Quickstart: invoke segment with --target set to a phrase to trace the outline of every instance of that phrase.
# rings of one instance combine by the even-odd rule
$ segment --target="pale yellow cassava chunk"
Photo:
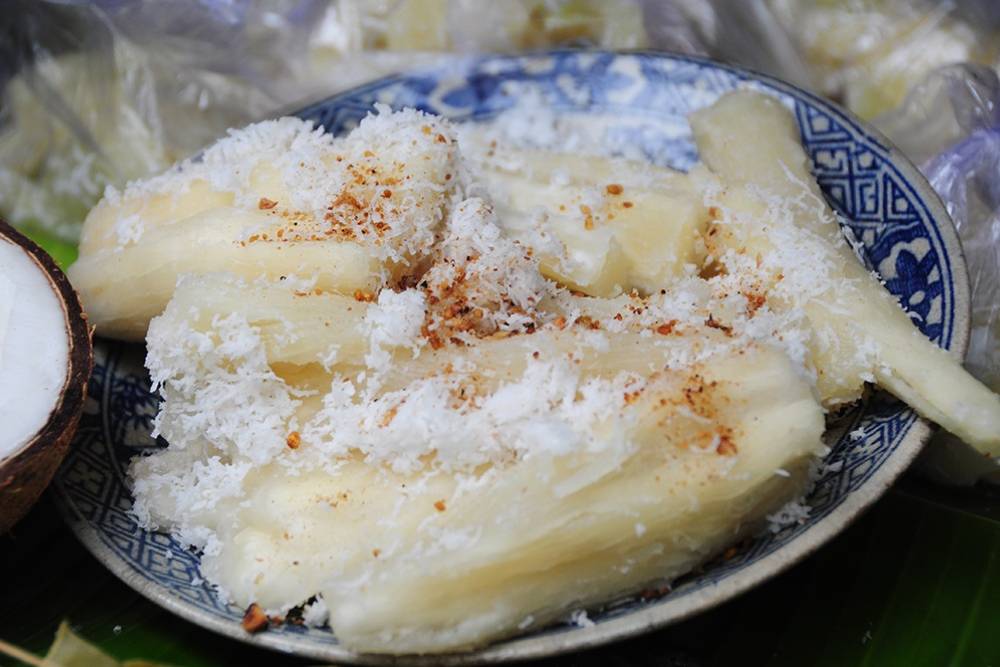
[[[728,94],[710,107],[692,115],[691,124],[703,161],[721,177],[735,186],[756,188],[758,201],[768,196],[782,198],[789,214],[788,226],[759,215],[765,204],[757,204],[758,214],[730,214],[720,227],[728,223],[732,233],[718,234],[716,253],[730,250],[733,263],[748,245],[778,269],[784,280],[773,285],[773,291],[783,295],[786,307],[804,307],[817,333],[813,346],[813,363],[826,384],[824,397],[829,403],[856,398],[863,380],[873,379],[921,413],[987,454],[1000,455],[1000,398],[966,372],[955,358],[926,339],[882,285],[865,270],[843,238],[834,217],[811,175],[793,118],[777,100],[759,93],[745,91]],[[796,253],[808,249],[810,257]]]
[[[148,180],[129,184],[123,193],[110,192],[84,222],[80,258],[69,272],[99,335],[141,340],[152,316],[164,310],[179,276],[189,273],[227,272],[243,278],[277,280],[284,275],[316,279],[316,288],[351,295],[355,290],[372,291],[386,278],[394,279],[429,254],[446,213],[457,170],[455,140],[447,123],[412,110],[393,113],[381,107],[347,137],[336,139],[298,118],[285,118],[258,123],[231,133],[198,156]]]
[[[144,233],[142,242],[119,249],[106,249],[81,257],[69,270],[70,277],[83,299],[91,322],[101,335],[130,340],[143,340],[150,318],[161,312],[172,295],[179,275],[224,271],[251,281],[263,277],[276,282],[283,276],[309,275],[315,277],[315,288],[352,294],[354,290],[372,291],[377,283],[380,266],[367,250],[356,243],[331,240],[284,242],[279,239],[248,241],[245,230],[255,226],[270,227],[273,221],[264,213],[231,208],[207,210],[183,220],[150,229]]]
[[[532,215],[542,215],[541,228],[554,235],[565,250],[561,256],[548,255],[543,258],[543,269],[548,277],[590,295],[608,297],[633,289],[651,292],[665,287],[675,277],[682,274],[684,265],[699,262],[698,238],[708,218],[700,197],[676,177],[672,180],[676,185],[653,189],[638,188],[600,178],[609,168],[596,170],[597,175],[588,182],[580,166],[571,183],[541,182],[497,171],[484,173],[482,177],[498,205],[498,212],[506,227],[517,236],[517,227]]]
[[[300,365],[316,364],[332,368],[362,364],[367,347],[363,324],[368,304],[353,297],[309,287],[301,289],[278,282],[270,284],[259,280],[249,283],[228,274],[208,274],[183,279],[177,286],[163,317],[177,320],[173,326],[184,326],[207,333],[211,332],[213,320],[234,314],[243,317],[249,325],[258,329],[265,347],[268,363]]]
[[[802,492],[808,462],[821,447],[822,413],[807,384],[781,353],[758,347],[742,354],[720,357],[691,373],[666,373],[652,383],[625,408],[633,447],[620,447],[620,419],[608,423],[601,451],[531,456],[482,473],[482,483],[461,483],[445,472],[417,479],[377,469],[355,460],[333,471],[290,476],[275,464],[254,472],[246,501],[220,530],[228,536],[220,553],[205,556],[202,566],[243,604],[256,600],[266,606],[322,591],[337,638],[356,650],[392,653],[452,650],[470,647],[558,617],[578,605],[594,603],[654,581],[680,575],[759,524],[760,520]]]
[[[209,183],[201,179],[194,179],[184,187],[183,191],[130,197],[113,203],[103,199],[87,216],[82,228],[79,248],[81,256],[85,258],[100,251],[127,245],[138,241],[147,230],[157,226],[183,220],[202,212],[232,205],[234,197],[233,193],[214,190]]]
[[[468,157],[480,171],[498,171],[540,182],[569,182],[585,186],[604,186],[618,184],[624,187],[667,192],[692,191],[691,184],[685,173],[643,162],[621,158],[592,155],[582,155],[529,148],[492,145],[488,149],[477,145],[479,138],[476,134],[463,135],[463,147],[467,138],[473,142],[473,150],[469,152]]]

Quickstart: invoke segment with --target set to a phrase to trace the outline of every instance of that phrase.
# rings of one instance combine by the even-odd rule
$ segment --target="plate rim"
[[[162,587],[143,578],[104,543],[93,526],[74,509],[58,475],[54,485],[59,513],[87,550],[124,583],[150,601],[187,620],[232,639],[287,654],[357,664],[426,665],[475,665],[525,660],[576,652],[647,633],[716,607],[790,568],[830,541],[874,504],[919,454],[936,428],[918,415],[896,449],[861,487],[847,494],[837,507],[788,543],[729,576],[676,599],[661,602],[588,627],[578,627],[552,635],[512,637],[476,650],[456,653],[392,655],[354,652],[339,644],[305,645],[292,636],[264,633],[249,635],[237,624],[204,612],[163,591]],[[517,61],[571,54],[623,56],[634,55],[684,62],[735,74],[746,80],[759,82],[842,117],[884,146],[887,160],[924,202],[940,236],[952,273],[955,309],[949,354],[962,360],[969,344],[971,307],[968,268],[956,228],[940,198],[920,171],[883,133],[842,106],[788,82],[754,70],[697,56],[660,50],[549,49],[513,54],[485,54],[458,57],[445,63],[392,74],[268,116],[303,114],[314,108],[402,78],[437,73],[448,67],[463,68],[485,60]]]

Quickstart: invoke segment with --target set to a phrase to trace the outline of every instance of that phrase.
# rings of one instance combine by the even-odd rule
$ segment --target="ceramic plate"
[[[967,343],[969,298],[965,267],[953,226],[937,198],[917,170],[879,135],[836,106],[776,80],[695,58],[649,53],[557,52],[533,55],[480,57],[433,70],[383,79],[325,100],[297,113],[336,134],[347,132],[379,102],[398,108],[409,106],[461,120],[487,119],[530,95],[563,116],[596,115],[606,120],[605,138],[629,153],[639,152],[657,163],[685,170],[698,159],[685,116],[731,89],[750,86],[774,94],[793,109],[822,191],[863,245],[865,259],[906,307],[927,337],[961,356]],[[85,545],[119,577],[151,600],[196,623],[238,639],[313,658],[362,663],[386,660],[345,650],[330,630],[289,626],[248,637],[239,626],[243,610],[220,601],[199,574],[199,556],[182,548],[166,534],[141,530],[130,515],[131,499],[124,474],[129,459],[144,450],[164,446],[148,436],[157,405],[142,365],[144,348],[103,341],[98,344],[88,407],[74,444],[54,484],[66,519]],[[669,593],[657,599],[623,599],[590,613],[593,626],[555,625],[472,652],[447,657],[398,659],[405,664],[486,663],[556,654],[644,632],[713,606],[776,574],[831,538],[885,490],[916,456],[931,430],[912,411],[887,395],[876,393],[832,422],[828,434],[829,464],[805,502],[812,508],[806,521],[754,538],[729,560],[710,563],[700,573],[680,579]]]

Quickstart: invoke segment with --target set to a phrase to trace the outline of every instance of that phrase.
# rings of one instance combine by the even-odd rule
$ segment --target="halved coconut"
[[[43,250],[0,219],[0,534],[4,533],[27,512],[46,487],[66,453],[83,408],[87,383],[92,367],[91,332],[76,294],[63,273]]]

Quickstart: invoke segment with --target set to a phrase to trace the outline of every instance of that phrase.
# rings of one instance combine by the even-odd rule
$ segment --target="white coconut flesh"
[[[68,377],[70,340],[63,304],[45,272],[22,247],[0,235],[0,460],[17,452],[45,426],[56,409]]]

